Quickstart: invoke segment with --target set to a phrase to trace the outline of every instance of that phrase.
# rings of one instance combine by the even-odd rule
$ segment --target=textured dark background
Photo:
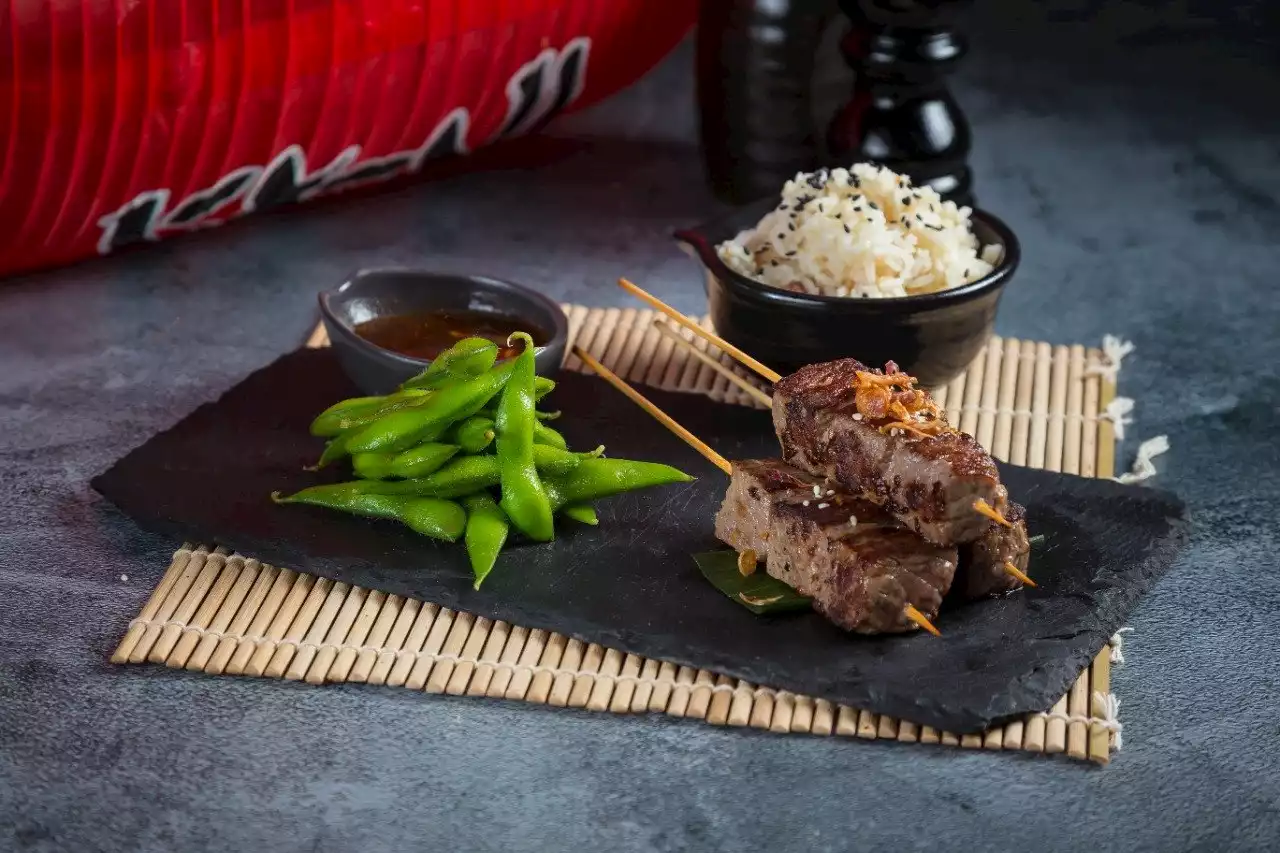
[[[107,666],[104,659],[163,570],[176,543],[141,533],[89,491],[87,481],[125,451],[300,341],[314,321],[314,292],[362,265],[403,263],[493,273],[534,284],[561,298],[596,304],[620,302],[611,280],[623,273],[690,311],[702,306],[696,270],[667,240],[668,229],[715,213],[695,156],[687,48],[628,93],[558,127],[592,142],[578,157],[535,173],[477,176],[231,228],[149,251],[0,285],[0,839],[0,850],[365,849],[721,850],[772,849],[1244,850],[1271,847],[1280,833],[1276,748],[1280,725],[1276,686],[1280,483],[1276,236],[1280,231],[1280,28],[1274,3],[1197,0],[1147,3],[987,1],[973,16],[974,51],[955,88],[974,125],[980,200],[1020,231],[1026,261],[1004,302],[998,331],[1025,338],[1092,343],[1115,331],[1139,345],[1123,372],[1121,392],[1138,398],[1137,423],[1120,453],[1127,463],[1138,438],[1167,432],[1173,444],[1157,482],[1188,500],[1194,525],[1192,546],[1134,613],[1128,664],[1115,673],[1127,745],[1106,770],[1063,760],[731,731],[654,717],[633,719],[364,688],[326,689]]]

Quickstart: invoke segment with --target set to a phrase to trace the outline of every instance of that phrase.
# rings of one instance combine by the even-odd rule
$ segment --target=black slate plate
[[[302,351],[284,357],[141,446],[92,482],[95,488],[148,529],[185,539],[220,544],[273,563],[371,588],[418,598],[531,628],[544,628],[628,652],[702,668],[956,732],[977,731],[1008,716],[1049,708],[1122,622],[1137,598],[1172,560],[1182,540],[1181,503],[1158,491],[1010,466],[1001,467],[1009,492],[1027,506],[1031,533],[1044,535],[1031,568],[1041,587],[1001,599],[946,608],[938,619],[942,640],[922,635],[870,638],[846,635],[813,613],[760,618],[727,600],[701,577],[691,554],[719,547],[712,534],[712,517],[723,496],[727,478],[600,379],[565,373],[549,403],[567,413],[558,423],[573,447],[588,449],[603,441],[612,456],[668,461],[700,477],[696,483],[671,486],[601,502],[599,528],[563,523],[563,537],[549,545],[523,545],[506,552],[481,591],[474,592],[463,548],[426,541],[394,523],[369,521],[302,506],[274,506],[267,498],[272,490],[295,490],[324,478],[301,470],[320,452],[321,442],[306,433],[310,417],[338,399],[356,394],[329,352]],[[730,459],[776,454],[768,413],[712,403],[702,396],[651,391],[650,398]]]

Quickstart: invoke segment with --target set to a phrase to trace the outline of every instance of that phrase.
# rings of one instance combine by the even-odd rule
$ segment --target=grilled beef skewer
[[[752,549],[768,563],[770,558],[792,548],[778,541],[774,529],[776,520],[799,515],[818,523],[822,533],[843,540],[850,532],[847,526],[852,517],[864,525],[896,526],[879,507],[843,492],[827,488],[818,479],[776,460],[751,460],[734,463],[733,481],[717,519],[717,535],[738,550]],[[1006,562],[1025,573],[1028,567],[1030,549],[1023,506],[1010,502],[1006,513],[1010,528],[991,522],[982,537],[959,548],[952,593],[965,601],[1018,589],[1023,584],[1006,570]],[[770,574],[793,585],[795,558],[790,568],[778,564]],[[917,539],[914,546],[936,554],[937,548]]]
[[[836,482],[849,492],[863,494],[930,542],[943,546],[972,542],[988,533],[991,520],[974,509],[981,500],[998,514],[1007,509],[1007,494],[991,456],[970,436],[953,429],[925,392],[913,388],[915,379],[899,372],[891,361],[886,372],[872,370],[853,358],[806,366],[774,384],[772,415],[785,461],[809,473]]]
[[[957,562],[957,549],[927,544],[878,507],[868,502],[829,495],[823,482],[777,460],[747,460],[734,463],[730,486],[716,521],[716,536],[739,551],[751,550],[764,559],[765,571],[814,600],[814,608],[839,627],[861,633],[889,633],[915,630],[918,625],[903,614],[909,604],[928,617],[935,616],[952,582]]]

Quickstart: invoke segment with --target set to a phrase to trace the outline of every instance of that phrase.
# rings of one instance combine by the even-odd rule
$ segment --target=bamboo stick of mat
[[[761,376],[771,382],[776,382],[781,378],[780,374],[764,365],[746,353],[703,328],[697,323],[626,279],[622,278],[617,282],[622,289],[646,302],[652,307],[724,351]]]
[[[311,637],[320,637],[305,679],[383,683],[398,661],[420,683],[447,670],[443,691],[545,702],[557,676],[571,686],[563,702],[598,710],[606,695],[608,711],[666,712],[722,725],[736,724],[817,735],[838,734],[903,742],[1053,752],[1057,744],[1045,741],[1048,714],[1033,714],[979,734],[960,736],[807,697],[777,692],[713,673],[582,644],[566,655],[569,640],[561,635],[451,615],[438,650],[454,645],[461,660],[437,670],[430,640],[414,649],[408,634],[434,626],[437,612],[423,602],[351,589],[323,636],[313,630],[322,610],[297,624],[303,647]],[[1072,350],[1029,341],[991,339],[999,357],[986,348],[971,369],[935,395],[954,424],[968,416],[980,432],[990,432],[993,456],[1044,466],[1053,457],[1070,472],[1114,475],[1114,431],[1098,414],[1115,397],[1114,383],[1088,375],[1101,354],[1080,349],[1077,369],[1071,370]],[[247,662],[264,649],[269,659],[287,644],[266,635],[278,616],[291,631],[302,612],[296,607],[281,609],[290,591],[300,584],[311,590],[319,580],[223,553],[220,573],[210,570],[210,584],[195,583],[208,564],[209,548],[181,547],[111,659],[125,661],[132,655],[148,656],[174,614],[192,613],[186,624],[169,624],[180,636],[163,663],[216,673],[246,670],[228,667],[233,654]],[[687,343],[679,345],[653,328],[654,314],[565,306],[574,334],[635,380],[673,389],[735,398],[736,391],[720,372],[687,353],[692,345],[705,353],[707,342],[684,328],[672,332]],[[1110,648],[1104,648],[1063,699],[1061,755],[1082,757],[1071,731],[1086,730],[1085,755],[1098,764],[1109,760],[1113,725],[1109,719]],[[564,667],[561,676],[545,673],[546,691],[529,690],[534,674],[525,667],[540,663]],[[1066,465],[1069,425],[1076,427],[1076,468]],[[1079,393],[1080,409],[1070,412],[1067,402]],[[308,342],[322,347],[328,340],[319,332]],[[590,370],[571,355],[565,365]],[[152,640],[137,649],[150,631]]]
[[[754,386],[705,352],[693,348],[682,338],[665,322],[661,320],[655,320],[653,326],[664,336],[670,338],[679,345],[689,347],[690,353],[744,392],[752,399],[763,407],[769,409],[772,405],[772,398],[767,394]]]

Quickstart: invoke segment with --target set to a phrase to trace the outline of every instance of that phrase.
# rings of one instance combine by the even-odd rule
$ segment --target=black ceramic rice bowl
[[[891,360],[930,387],[943,385],[963,372],[992,334],[997,310],[1004,287],[1014,275],[1020,259],[1020,246],[1012,230],[995,216],[981,211],[972,212],[971,227],[983,246],[994,244],[1002,248],[1000,261],[987,276],[958,288],[928,294],[890,298],[852,298],[797,293],[770,286],[732,270],[718,256],[715,246],[754,226],[778,201],[770,197],[703,226],[677,232],[675,237],[699,259],[706,270],[708,303],[716,333],[774,369],[787,373],[807,364],[852,356],[874,367]]]

